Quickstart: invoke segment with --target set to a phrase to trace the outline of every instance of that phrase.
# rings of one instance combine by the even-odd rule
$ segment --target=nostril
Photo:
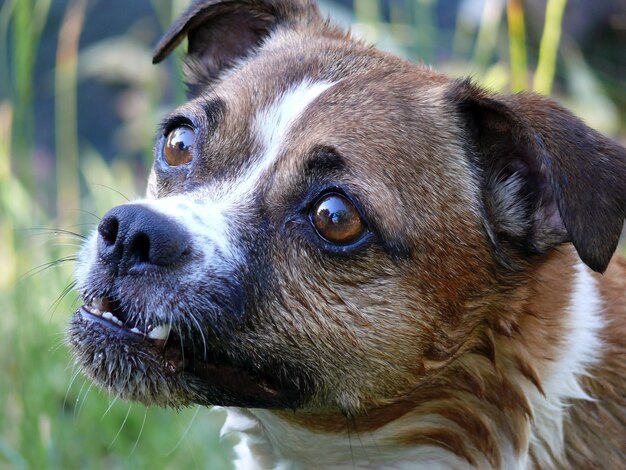
[[[191,238],[185,227],[175,220],[167,216],[140,204],[127,204],[111,209],[103,218],[98,227],[98,248],[101,261],[108,266],[121,273],[140,272],[157,267],[167,267],[186,260],[188,256],[192,253]]]
[[[132,239],[128,247],[128,251],[130,256],[132,260],[132,265],[143,263],[150,263],[150,239],[148,235],[142,232],[138,232]]]
[[[118,235],[119,227],[119,222],[117,218],[113,216],[110,216],[103,219],[98,226],[98,230],[99,234],[103,241],[110,245],[114,245],[116,241]]]

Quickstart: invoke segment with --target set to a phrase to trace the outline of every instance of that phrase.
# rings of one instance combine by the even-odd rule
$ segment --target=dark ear
[[[550,99],[527,93],[507,96],[495,96],[466,81],[455,82],[449,93],[457,110],[462,116],[476,164],[480,169],[486,211],[496,243],[516,247],[535,254],[543,253],[560,243],[571,241],[583,262],[596,272],[604,272],[617,246],[626,216],[626,150],[587,126],[574,116]]]
[[[194,2],[170,28],[156,46],[152,63],[158,63],[164,59],[187,37],[189,42],[186,61],[187,69],[187,79],[191,86],[200,83],[208,83],[216,78],[221,72],[253,53],[278,25],[286,25],[294,27],[315,23],[322,23],[318,9],[313,0],[202,0]]]

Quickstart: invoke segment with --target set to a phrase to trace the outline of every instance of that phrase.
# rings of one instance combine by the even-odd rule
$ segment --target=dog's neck
[[[431,398],[424,400],[421,390],[404,399],[402,405],[395,404],[351,421],[338,415],[329,420],[312,413],[230,409],[222,433],[239,435],[240,442],[237,446],[238,468],[305,468],[312,467],[353,468],[388,468],[393,461],[393,468],[499,468],[527,469],[532,461],[542,466],[550,466],[563,454],[565,410],[572,400],[590,400],[578,381],[597,361],[600,348],[600,331],[604,324],[600,314],[602,303],[596,280],[586,267],[567,253],[556,255],[534,274],[535,283],[526,286],[518,305],[510,304],[515,313],[501,311],[501,325],[485,334],[493,341],[492,361],[474,352],[462,356],[436,382],[441,385],[440,395],[430,390]]]

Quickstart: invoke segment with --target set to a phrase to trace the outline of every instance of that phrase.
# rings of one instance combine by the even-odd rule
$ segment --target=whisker
[[[80,368],[76,367],[76,364],[73,365],[75,369],[71,376],[71,378],[66,391],[63,402],[62,409],[66,409],[67,404],[67,400],[69,396],[70,391],[76,380],[80,374]]]
[[[75,297],[71,304],[71,308],[73,311],[77,309],[78,306],[82,304],[82,300],[81,300],[80,296],[76,296],[78,297]]]
[[[116,193],[126,200],[128,202],[130,202],[130,199],[125,195],[121,192],[114,188],[110,187],[110,186],[98,183],[91,183],[92,186],[98,186],[103,188],[108,189]]]
[[[53,303],[48,310],[51,319],[52,316],[56,311],[60,304],[67,295],[74,290],[77,284],[77,280],[73,280],[63,289],[57,298]]]
[[[126,414],[116,434],[113,439],[110,443],[107,448],[107,450],[111,450],[111,449],[118,438],[120,434],[126,423],[131,411],[133,405],[130,403]]]
[[[352,442],[350,427],[350,419],[348,415],[345,416],[347,429],[348,436],[349,446],[352,464],[353,467],[356,468],[356,464]]]
[[[60,348],[65,346],[68,344],[65,340],[65,333],[63,332],[58,332],[53,335],[59,336],[61,337],[58,341],[49,348],[49,353],[53,353],[57,352]]]
[[[111,399],[109,405],[103,414],[100,420],[101,423],[103,420],[107,415],[118,400],[119,397],[117,396],[113,396],[112,401]]]
[[[92,216],[98,220],[101,220],[101,217],[100,217],[96,214],[90,211],[88,211],[84,209],[78,209],[78,213],[79,212]],[[82,225],[89,225],[85,223],[86,224],[78,224],[79,226]]]
[[[56,242],[54,245],[56,247],[70,247],[75,249],[83,246],[83,242],[78,240],[65,240],[62,242],[58,242],[56,241],[58,240],[52,240]]]
[[[85,380],[82,385],[76,398],[76,401],[73,412],[73,420],[76,422],[78,418],[78,414],[80,409],[80,399],[87,382]]]
[[[144,411],[144,416],[140,430],[134,445],[129,454],[128,453],[129,456],[133,454],[137,447],[140,439],[143,433],[144,427],[146,422],[147,414],[147,408],[145,408]]]
[[[378,445],[377,441],[375,439],[373,432],[369,431],[370,438],[373,444],[375,449],[378,454],[382,454],[382,452]]]
[[[165,455],[169,456],[178,449],[178,448],[186,438],[191,429],[191,428],[197,417],[200,410],[200,406],[197,406],[195,411],[188,424],[186,428],[179,439],[178,440],[174,447]]]
[[[75,232],[71,230],[58,228],[38,227],[31,227],[33,228],[19,229],[16,231],[25,232],[40,232],[34,235],[52,235],[60,237],[61,236],[66,236],[76,238],[82,240],[86,240],[87,237],[79,233]]]
[[[361,438],[361,436],[358,430],[357,425],[356,418],[352,417],[352,423],[354,427],[354,430],[356,434],[364,454],[365,458],[369,463],[370,461],[369,456],[368,456],[366,448]]]
[[[23,281],[41,273],[48,269],[59,266],[65,263],[76,261],[77,259],[76,255],[71,255],[64,257],[51,261],[41,264],[31,269],[25,273],[20,277],[20,281]]]
[[[193,312],[189,312],[191,320],[195,323],[197,330],[200,334],[202,340],[203,346],[203,357],[207,357],[206,356],[208,352],[208,347],[204,331],[201,327],[201,323]]]
[[[185,351],[183,345],[183,335],[181,334],[179,334],[179,339],[180,347],[182,358],[182,362],[184,365],[185,361]]]
[[[77,412],[77,417],[79,416],[85,403],[86,403],[87,397],[89,393],[94,385],[93,383],[89,383],[89,385],[84,395],[81,403]]]

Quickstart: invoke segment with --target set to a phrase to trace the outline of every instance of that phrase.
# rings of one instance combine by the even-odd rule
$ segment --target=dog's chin
[[[193,346],[187,347],[178,335],[172,331],[164,338],[152,338],[147,334],[137,334],[128,327],[97,315],[84,306],[75,313],[71,321],[67,337],[79,365],[85,374],[112,394],[121,398],[133,400],[149,405],[179,407],[196,404],[280,409],[297,407],[302,400],[297,390],[273,384],[268,378],[258,376],[242,367],[210,359],[206,353],[198,354]]]

